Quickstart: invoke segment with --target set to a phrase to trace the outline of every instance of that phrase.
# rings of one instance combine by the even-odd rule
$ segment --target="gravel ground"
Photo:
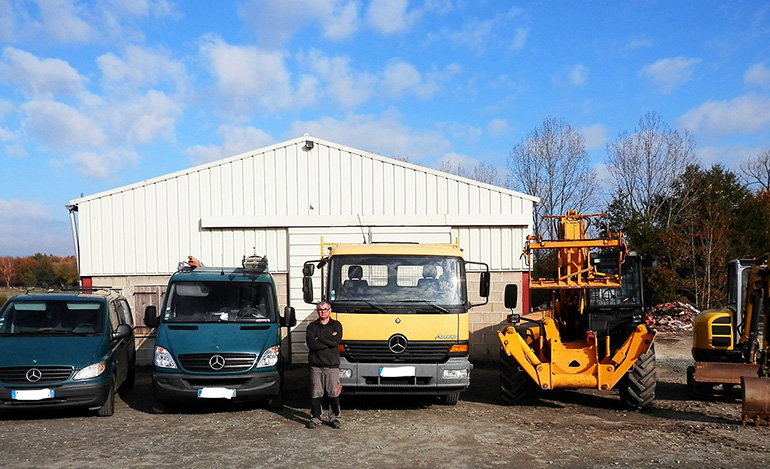
[[[6,413],[0,421],[0,463],[3,467],[56,468],[164,466],[194,468],[227,467],[314,467],[335,468],[358,467],[592,467],[765,467],[770,463],[770,428],[740,425],[740,389],[703,401],[689,400],[686,394],[686,368],[690,363],[691,332],[659,335],[656,339],[658,374],[658,397],[653,407],[643,412],[622,411],[617,394],[586,390],[553,392],[531,406],[505,407],[499,400],[497,368],[476,367],[472,375],[472,385],[456,406],[443,406],[430,400],[372,397],[351,398],[343,396],[343,428],[338,430],[325,426],[310,430],[303,428],[308,418],[308,373],[303,367],[287,371],[286,409],[276,413],[265,410],[261,405],[185,407],[165,415],[150,414],[150,370],[141,369],[135,389],[119,396],[114,417],[100,418],[81,413]]]

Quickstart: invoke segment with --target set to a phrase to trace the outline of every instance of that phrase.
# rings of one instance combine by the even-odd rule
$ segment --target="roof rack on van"
[[[113,292],[122,293],[123,289],[119,287],[105,286],[65,286],[65,287],[54,289],[48,289],[46,293],[59,293],[76,292],[83,293],[108,292]]]
[[[263,271],[268,270],[268,263],[267,256],[258,256],[255,255],[247,257],[245,255],[242,262],[243,269],[247,271]]]

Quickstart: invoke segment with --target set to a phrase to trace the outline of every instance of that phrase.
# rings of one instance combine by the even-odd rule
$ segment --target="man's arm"
[[[326,350],[329,346],[323,343],[320,338],[316,336],[317,331],[315,327],[314,328],[311,322],[308,326],[306,330],[306,344],[309,350],[314,351]]]
[[[336,348],[340,344],[342,337],[342,328],[341,323],[337,321],[333,326],[333,327],[330,333],[317,339],[329,348]]]

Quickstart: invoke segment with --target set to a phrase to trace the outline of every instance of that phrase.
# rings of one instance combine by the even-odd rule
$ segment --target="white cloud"
[[[514,51],[522,50],[529,36],[529,30],[524,28],[517,28],[515,36],[511,42],[510,49]]]
[[[588,72],[587,67],[582,64],[577,64],[571,68],[569,72],[569,80],[572,85],[578,87],[582,86],[586,83]]]
[[[98,123],[86,116],[76,109],[59,102],[42,100],[29,102],[22,105],[21,109],[26,116],[22,125],[24,131],[46,146],[59,149],[83,145],[100,146],[105,142],[105,137]]]
[[[495,136],[506,136],[510,134],[513,130],[511,124],[505,119],[492,119],[487,125],[486,130],[488,134]]]
[[[97,64],[102,73],[102,81],[105,89],[130,90],[157,86],[164,83],[172,83],[177,91],[182,92],[186,90],[189,79],[184,64],[180,61],[174,59],[168,51],[147,49],[136,46],[128,46],[122,58],[112,53],[103,54],[97,58]]]
[[[383,34],[392,34],[406,31],[417,18],[414,12],[407,12],[408,4],[407,0],[374,0],[370,2],[369,7],[366,13],[366,19],[370,27]]]
[[[3,213],[4,218],[21,218],[23,217],[40,218],[48,216],[48,211],[43,205],[37,202],[24,201],[20,200],[6,200],[0,199],[0,213]]]
[[[121,133],[121,140],[127,143],[148,143],[159,137],[167,139],[173,139],[177,119],[182,115],[182,104],[175,99],[159,91],[151,90],[143,96],[139,95],[133,96],[131,100],[121,103],[116,103],[105,110],[103,114],[110,121],[105,123],[116,133]]]
[[[710,146],[696,147],[695,152],[704,167],[708,168],[715,164],[721,164],[740,175],[740,165],[746,162],[767,150],[767,147],[752,147],[736,144],[734,145]]]
[[[189,155],[191,163],[197,165],[237,155],[244,152],[264,147],[274,143],[274,139],[268,134],[260,129],[251,126],[241,127],[227,125],[219,126],[218,134],[222,136],[223,143],[221,146],[209,145],[205,146],[201,145],[194,146],[185,150],[185,153]]]
[[[411,64],[399,59],[394,59],[388,62],[383,74],[383,87],[390,96],[399,98],[407,94],[413,94],[421,98],[428,98],[435,95],[438,91],[439,85],[437,81],[441,79],[440,74],[434,74],[426,78]],[[452,74],[450,70],[447,74]]]
[[[68,161],[77,172],[91,178],[113,180],[118,180],[120,175],[126,168],[135,167],[139,160],[138,156],[133,150],[119,149],[113,150],[106,150],[99,153],[88,151],[77,151],[70,157]]]
[[[217,92],[221,99],[223,110],[227,113],[252,115],[260,111],[274,111],[290,108],[294,102],[291,86],[291,76],[284,62],[284,53],[277,51],[262,50],[255,47],[230,45],[218,37],[208,36],[201,46],[201,53],[216,81]]]
[[[426,158],[432,158],[442,155],[450,150],[451,146],[450,142],[437,131],[416,131],[407,127],[399,120],[399,116],[393,113],[386,113],[379,116],[349,114],[342,120],[331,117],[325,117],[316,121],[293,122],[288,135],[292,138],[305,133],[328,140],[343,143],[350,146],[389,157],[409,158],[413,162]]]
[[[770,88],[770,68],[766,67],[764,63],[758,63],[751,66],[745,73],[744,80],[747,85],[754,85],[765,88]]]
[[[603,147],[607,142],[607,128],[600,123],[588,126],[578,129],[585,139],[586,150],[589,150]]]
[[[669,93],[678,87],[691,80],[695,66],[701,63],[701,59],[680,57],[661,59],[653,63],[642,68],[640,74],[646,77],[664,93]]]
[[[92,26],[87,19],[82,18],[88,14],[88,9],[81,9],[74,1],[68,0],[47,0],[45,1],[35,2],[40,14],[42,22],[42,28],[56,40],[67,43],[85,43],[94,41],[100,35],[97,29]]]
[[[748,94],[729,100],[722,100],[708,101],[689,111],[679,118],[679,125],[687,129],[695,134],[716,135],[746,134],[770,129],[770,97],[753,94]]]
[[[359,9],[359,2],[351,0],[248,0],[238,8],[238,13],[246,25],[257,33],[260,44],[266,47],[275,48],[282,46],[301,30],[309,26],[314,26],[320,28],[323,36],[332,40],[341,40],[349,37],[356,33],[360,26]]]
[[[54,97],[84,97],[87,79],[79,74],[77,70],[61,59],[41,59],[26,51],[10,47],[6,47],[3,51],[3,59],[0,63],[0,77],[16,86],[25,96],[35,98],[50,99]]]
[[[330,57],[315,49],[306,54],[301,54],[296,58],[299,62],[308,64],[311,72],[319,76],[327,93],[344,109],[352,109],[369,99],[372,95],[377,79],[374,75],[353,70],[350,64],[350,58],[345,56]]]

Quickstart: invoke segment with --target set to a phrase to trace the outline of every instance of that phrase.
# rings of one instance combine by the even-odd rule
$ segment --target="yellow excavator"
[[[706,310],[696,316],[693,322],[694,328],[692,354],[696,364],[687,368],[687,391],[694,397],[708,396],[719,385],[724,393],[740,383],[742,395],[742,424],[752,422],[758,425],[765,423],[770,424],[770,370],[768,362],[768,323],[770,316],[770,272],[767,254],[755,259],[737,259],[728,263],[727,306]]]
[[[641,409],[650,405],[655,398],[656,368],[653,341],[655,332],[645,324],[640,257],[629,251],[621,232],[610,232],[607,214],[580,215],[577,211],[568,211],[565,215],[549,216],[557,225],[557,239],[546,240],[539,236],[528,236],[524,252],[530,265],[529,290],[551,290],[551,301],[548,309],[537,315],[512,313],[508,317],[509,325],[498,332],[501,348],[501,399],[512,405],[526,403],[543,390],[591,388],[607,391],[618,389],[623,406],[630,409]],[[552,250],[558,262],[557,275],[552,278],[532,278],[532,253],[540,250]],[[505,306],[512,309],[516,307],[517,285],[507,285],[505,295]],[[588,228],[593,222],[598,226],[596,238],[588,238]]]

